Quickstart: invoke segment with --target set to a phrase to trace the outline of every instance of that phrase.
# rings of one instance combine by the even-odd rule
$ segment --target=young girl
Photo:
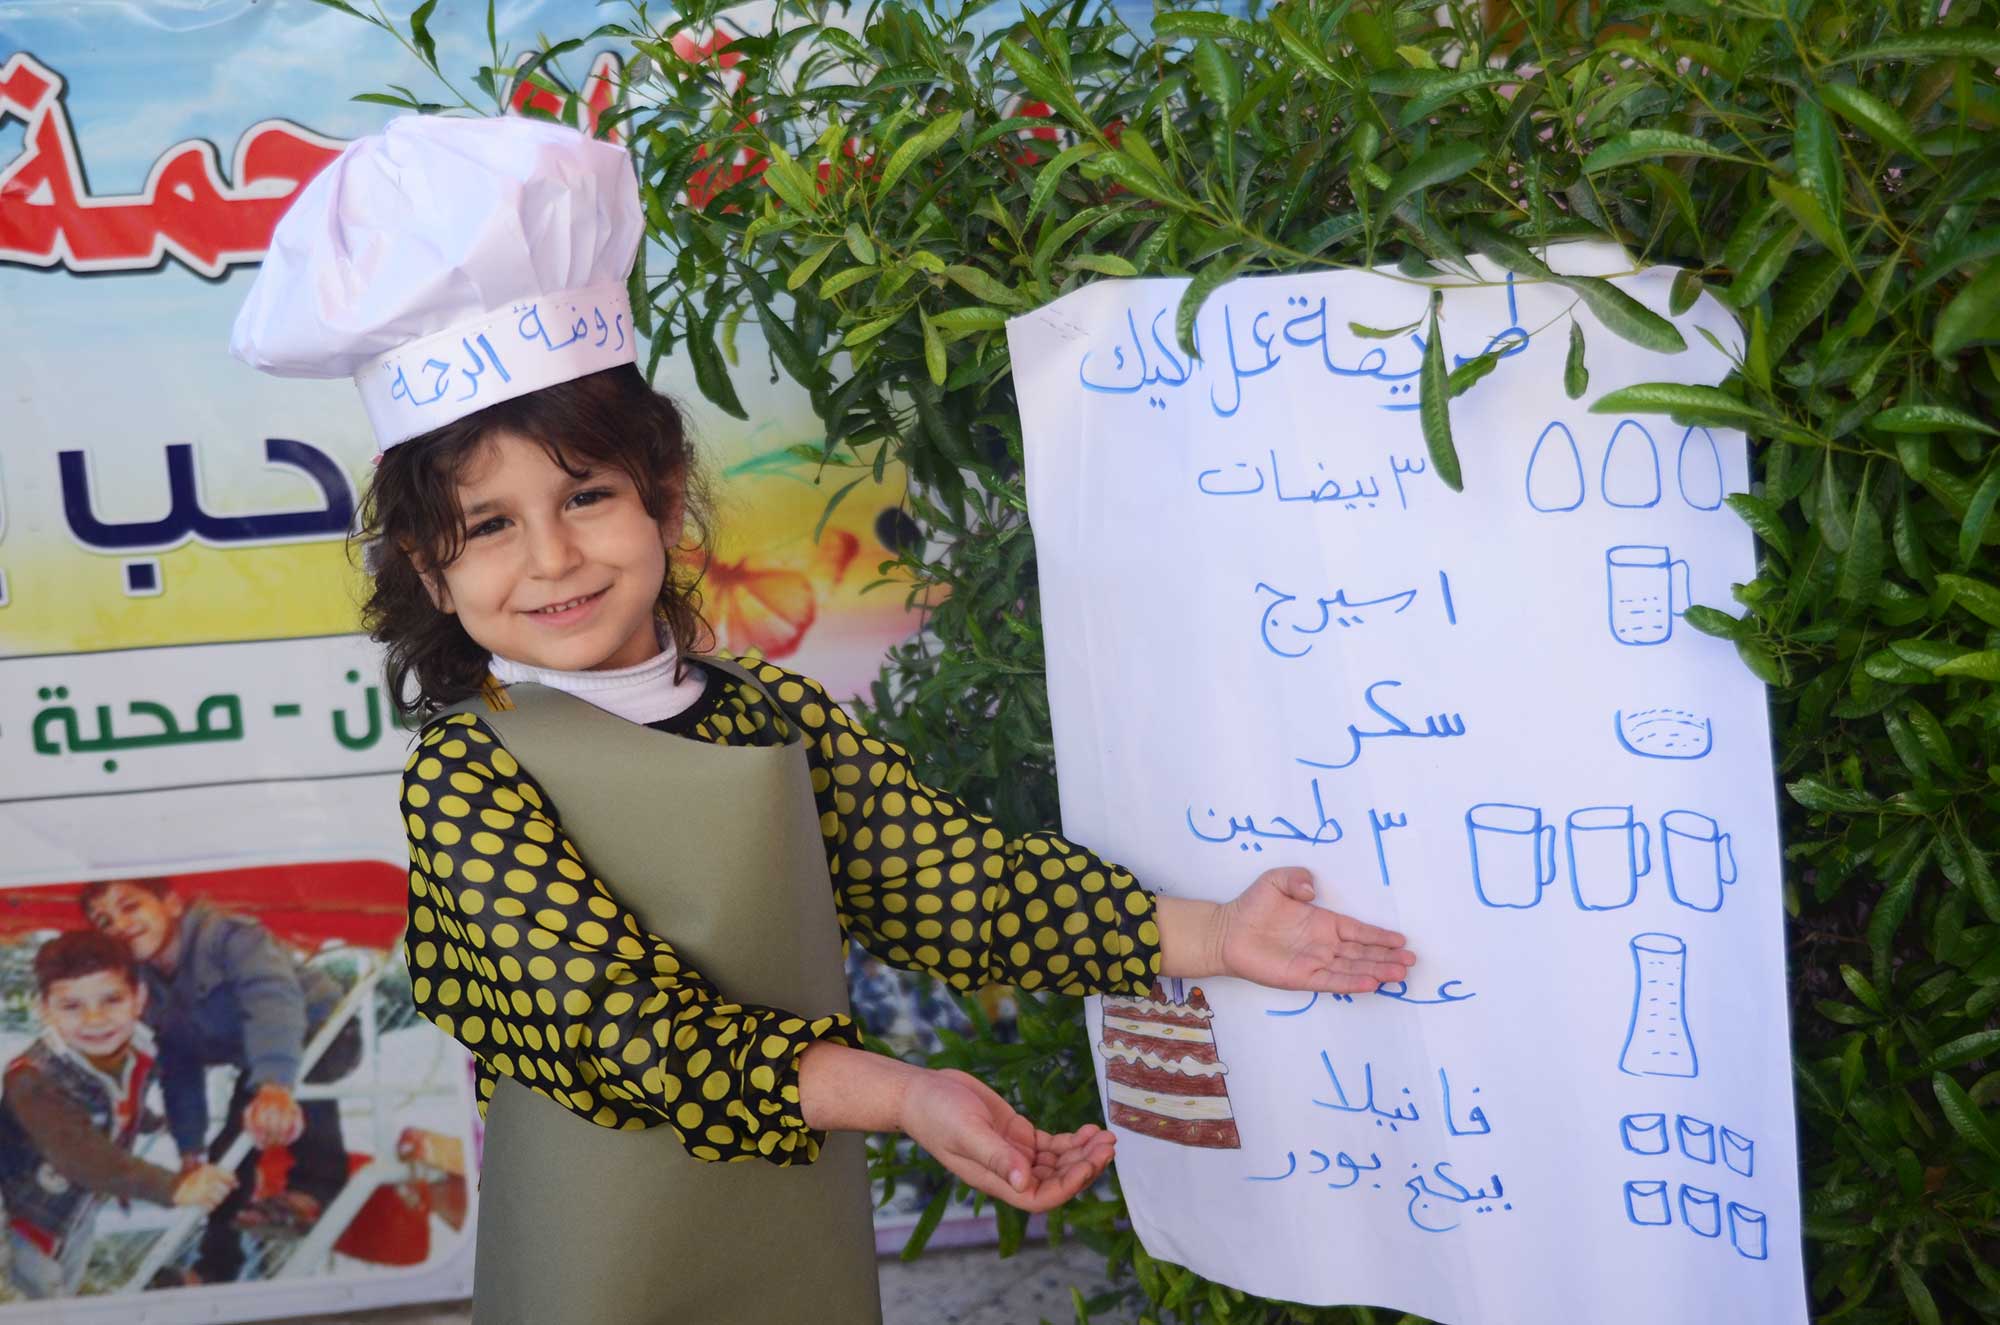
[[[354,375],[383,449],[363,513],[375,586],[365,610],[398,694],[432,719],[407,764],[402,793],[412,866],[407,954],[419,1011],[474,1052],[487,1128],[475,1278],[480,1321],[870,1322],[879,1319],[861,1133],[904,1131],[972,1187],[1031,1211],[1052,1208],[1091,1183],[1113,1154],[1110,1133],[1044,1134],[978,1081],[861,1052],[844,994],[841,940],[964,989],[995,983],[1070,993],[1147,991],[1157,977],[1227,974],[1283,988],[1360,992],[1408,973],[1404,938],[1316,907],[1305,871],[1270,870],[1227,906],[1152,896],[1126,872],[1050,832],[1010,838],[950,795],[922,784],[902,749],[870,736],[814,681],[776,666],[700,655],[695,587],[706,506],[678,412],[635,369],[625,288],[642,226],[636,179],[625,151],[542,121],[405,118],[354,144],[300,194],[239,319],[233,349],[253,365],[289,375]]]

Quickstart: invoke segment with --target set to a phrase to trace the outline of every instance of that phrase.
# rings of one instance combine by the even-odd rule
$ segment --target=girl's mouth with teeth
[[[606,591],[601,590],[593,593],[577,597],[531,611],[526,614],[543,618],[563,618],[577,613],[588,608],[596,603]]]

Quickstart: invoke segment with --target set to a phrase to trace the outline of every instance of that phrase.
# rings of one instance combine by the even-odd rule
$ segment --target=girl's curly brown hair
[[[387,450],[381,457],[362,504],[359,534],[373,587],[363,607],[363,621],[373,638],[386,646],[390,693],[399,711],[410,718],[430,714],[475,694],[486,677],[490,653],[467,636],[457,616],[438,609],[425,586],[423,571],[449,565],[462,553],[467,535],[457,498],[457,474],[494,434],[506,432],[536,441],[559,467],[580,478],[587,464],[617,467],[632,479],[648,512],[657,520],[666,515],[670,487],[678,481],[683,495],[683,537],[672,551],[656,610],[683,655],[705,648],[708,633],[699,611],[699,585],[707,564],[710,530],[708,492],[694,460],[680,411],[670,399],[654,391],[636,367],[624,364],[493,405]]]

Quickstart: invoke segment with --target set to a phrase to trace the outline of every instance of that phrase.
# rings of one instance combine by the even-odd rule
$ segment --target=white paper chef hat
[[[527,118],[453,118],[410,115],[392,120],[381,133],[357,139],[303,188],[276,228],[271,248],[233,327],[230,352],[255,368],[281,376],[355,379],[381,450],[495,403],[637,359],[626,283],[644,227],[635,172],[627,151],[562,125]]]

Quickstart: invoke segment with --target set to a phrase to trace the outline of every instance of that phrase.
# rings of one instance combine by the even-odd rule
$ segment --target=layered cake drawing
[[[1170,1002],[1156,981],[1148,997],[1106,996],[1102,1004],[1103,1024],[1099,1050],[1106,1062],[1109,1120],[1114,1126],[1179,1145],[1230,1150],[1241,1146],[1225,1082],[1227,1067],[1218,1057],[1212,1026],[1214,1015],[1199,987],[1190,990],[1185,1003]]]

